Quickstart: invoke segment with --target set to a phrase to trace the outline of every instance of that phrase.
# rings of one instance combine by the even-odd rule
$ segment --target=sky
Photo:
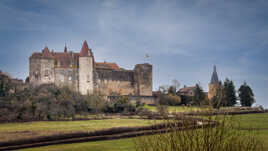
[[[33,52],[40,52],[46,45],[50,50],[63,51],[65,43],[69,50],[80,52],[83,41],[87,41],[94,54],[96,61],[116,62],[120,66],[127,69],[133,69],[135,64],[147,62],[153,64],[153,87],[156,91],[160,85],[170,84],[173,79],[177,79],[183,88],[184,85],[190,86],[200,83],[204,90],[207,91],[213,69],[213,65],[217,65],[218,77],[223,81],[227,78],[233,80],[237,90],[245,80],[251,87],[255,95],[256,102],[268,108],[268,72],[267,68],[268,62],[268,0],[11,0],[10,0],[0,0],[0,70],[7,72],[16,78],[25,79],[29,74],[29,58]],[[146,53],[150,56],[148,61],[145,57]]]

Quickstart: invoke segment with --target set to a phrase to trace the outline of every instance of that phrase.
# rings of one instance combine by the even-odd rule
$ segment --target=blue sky
[[[199,83],[207,90],[214,64],[217,65],[219,78],[223,80],[227,77],[233,80],[237,89],[245,80],[251,86],[256,96],[257,103],[268,107],[268,72],[267,68],[268,62],[268,0],[183,0],[71,0],[0,0],[0,69],[9,73],[14,77],[25,79],[28,74],[29,67],[28,58],[35,51],[40,51],[46,46],[57,51],[63,51],[65,42],[70,50],[80,51],[83,40],[87,40],[94,53],[97,61],[104,61],[116,62],[124,68],[132,69],[135,64],[145,62],[145,53],[150,54],[149,62],[153,64],[154,68],[153,72],[154,90],[160,85],[169,84],[172,79],[177,79],[183,85],[192,85]]]

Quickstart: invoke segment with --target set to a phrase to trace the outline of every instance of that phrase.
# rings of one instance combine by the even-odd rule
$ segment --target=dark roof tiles
[[[214,84],[218,84],[219,82],[217,73],[215,64],[213,68],[213,73],[211,78],[211,82],[209,83]]]
[[[90,50],[86,41],[84,41],[83,45],[80,52],[80,56],[83,57],[88,57],[89,56],[89,52]]]
[[[100,69],[116,70],[120,70],[119,66],[115,63],[101,62],[95,62],[95,68]]]

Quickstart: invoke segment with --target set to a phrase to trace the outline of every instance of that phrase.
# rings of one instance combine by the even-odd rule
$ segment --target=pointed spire
[[[45,47],[42,51],[44,57],[52,57],[52,55],[47,46],[45,46]]]
[[[216,65],[214,65],[213,68],[213,73],[211,78],[211,82],[209,83],[214,84],[220,83],[219,82],[218,77],[216,69]]]
[[[49,50],[47,46],[45,46],[44,50],[43,48],[43,53],[49,53]]]
[[[86,39],[83,44],[82,48],[80,52],[80,56],[83,57],[87,57],[90,55],[88,53],[90,49],[89,50],[88,45],[86,41]]]
[[[67,53],[67,47],[65,42],[64,52]]]

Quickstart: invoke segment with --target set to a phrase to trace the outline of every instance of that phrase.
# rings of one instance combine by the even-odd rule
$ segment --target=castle
[[[100,62],[96,62],[92,50],[88,46],[87,42],[85,40],[79,53],[77,53],[72,51],[68,51],[66,45],[63,52],[57,52],[51,51],[46,47],[40,52],[36,52],[31,55],[29,59],[30,64],[29,80],[30,84],[35,85],[47,84],[51,83],[57,86],[62,87],[68,87],[75,91],[79,92],[83,95],[98,93],[107,96],[119,96],[123,95],[142,96],[152,96],[152,65],[147,63],[143,64],[136,64],[133,70],[126,70],[119,67],[116,63]]]

